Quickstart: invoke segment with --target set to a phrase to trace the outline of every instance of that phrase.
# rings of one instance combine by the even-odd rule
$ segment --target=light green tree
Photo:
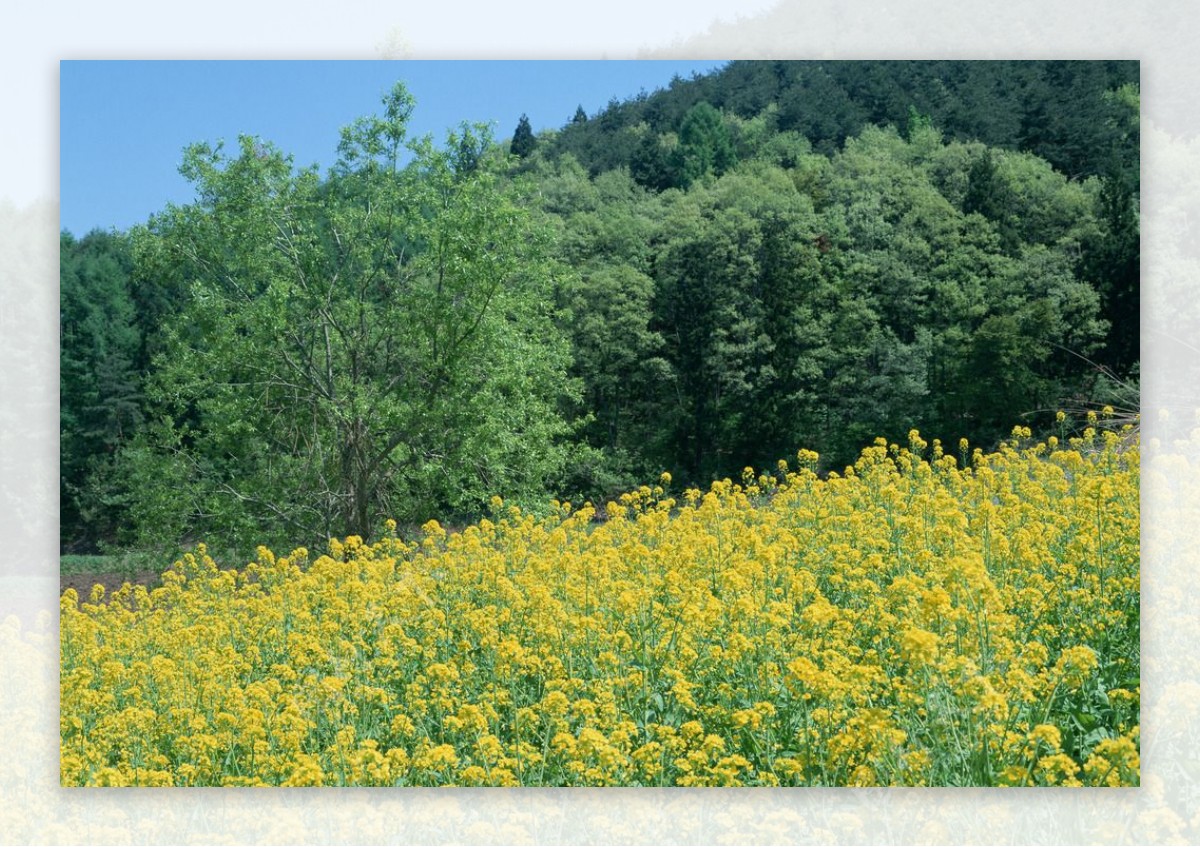
[[[700,102],[690,109],[684,117],[679,130],[679,143],[673,154],[677,183],[685,188],[710,173],[719,176],[735,164],[737,159],[736,151],[721,113],[707,102]]]
[[[548,292],[561,269],[548,259],[547,236],[518,205],[500,177],[507,159],[493,150],[463,159],[461,150],[489,151],[486,129],[464,126],[440,149],[428,138],[406,139],[413,99],[399,84],[384,99],[384,114],[361,119],[342,132],[338,162],[325,180],[313,168],[299,170],[275,147],[244,136],[232,157],[219,148],[196,144],[187,151],[182,171],[196,185],[197,203],[165,211],[137,235],[142,258],[191,280],[191,301],[170,327],[150,390],[158,409],[152,435],[127,452],[127,475],[139,524],[154,533],[214,532],[263,538],[370,533],[386,515],[414,521],[473,511],[491,494],[538,497],[562,461],[560,401],[571,389],[568,346],[555,327]]]

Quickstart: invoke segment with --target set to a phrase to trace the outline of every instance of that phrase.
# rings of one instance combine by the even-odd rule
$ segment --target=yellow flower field
[[[258,552],[257,562],[222,570],[202,546],[171,567],[158,590],[127,586],[112,596],[63,594],[61,605],[61,780],[64,785],[836,785],[1137,785],[1139,781],[1139,454],[1135,436],[1087,429],[1081,438],[1037,443],[1021,428],[993,454],[925,444],[914,430],[906,447],[877,442],[845,473],[816,476],[816,455],[802,450],[795,463],[699,490],[673,491],[668,476],[602,509],[558,504],[539,519],[495,499],[493,517],[452,535],[431,521],[415,541],[396,537],[393,523],[374,545],[355,537],[330,541],[328,554]]]

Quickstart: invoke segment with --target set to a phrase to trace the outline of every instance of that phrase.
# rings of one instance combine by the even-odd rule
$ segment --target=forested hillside
[[[618,101],[593,117],[580,110],[558,131],[532,135],[526,118],[508,140],[466,123],[437,144],[406,134],[414,101],[400,85],[385,98],[382,112],[343,129],[337,164],[326,173],[297,169],[285,152],[251,137],[229,150],[196,145],[182,168],[197,189],[195,204],[165,209],[132,232],[62,236],[62,543],[65,551],[210,539],[236,544],[377,535],[384,519],[462,521],[483,514],[492,494],[535,508],[554,497],[597,502],[669,470],[678,485],[699,485],[815,449],[823,471],[840,470],[878,435],[902,443],[912,428],[956,451],[961,439],[989,448],[1018,424],[1049,423],[1059,408],[1084,409],[1113,401],[1114,380],[1136,388],[1138,369],[1138,67],[1136,62],[733,62],[717,73]]]
[[[867,126],[891,124],[905,132],[916,117],[927,116],[952,140],[984,142],[988,145],[1034,153],[1072,179],[1104,174],[1115,165],[1137,172],[1137,140],[1130,146],[1121,102],[1114,92],[1139,83],[1139,64],[1130,61],[736,61],[716,73],[685,80],[678,78],[665,90],[614,101],[590,120],[579,112],[550,145],[557,153],[570,152],[595,174],[624,164],[640,170],[642,183],[678,181],[681,175],[670,173],[669,161],[656,164],[658,149],[673,147],[681,135],[688,112],[704,102],[725,114],[734,128],[755,130],[740,123],[758,118],[775,131],[800,133],[819,152],[830,154]]]

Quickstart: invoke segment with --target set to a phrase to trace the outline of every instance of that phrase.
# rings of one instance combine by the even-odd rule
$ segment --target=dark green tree
[[[1100,359],[1102,363],[1120,375],[1128,374],[1140,357],[1140,229],[1137,202],[1130,179],[1115,167],[1103,180],[1096,202],[1096,212],[1102,228],[1088,243],[1082,260],[1082,273],[1095,284],[1101,296],[1104,316],[1111,325],[1108,340]]]
[[[1086,245],[1081,265],[1082,274],[1095,284],[1101,296],[1103,313],[1111,328],[1106,346],[1100,358],[1106,366],[1121,375],[1129,374],[1140,358],[1140,216],[1138,199],[1139,175],[1137,151],[1140,116],[1140,95],[1136,85],[1130,84],[1108,93],[1105,99],[1111,111],[1107,122],[1113,137],[1108,163],[1095,204],[1095,211],[1102,227]]]
[[[522,113],[512,139],[509,152],[522,159],[527,158],[533,151],[536,145],[536,140],[527,116]]]
[[[962,207],[964,214],[978,213],[995,225],[1003,244],[1010,249],[1016,248],[1019,243],[1019,235],[1016,230],[1018,222],[1015,218],[1015,202],[1008,185],[999,172],[992,150],[987,148],[973,162],[967,176],[967,188]]]
[[[673,166],[670,152],[661,136],[647,128],[642,134],[636,150],[630,162],[630,173],[638,183],[653,190],[660,191],[670,187],[674,187],[677,174]]]
[[[665,340],[665,356],[675,375],[675,392],[661,397],[656,417],[670,435],[670,461],[665,463],[684,478],[700,481],[740,471],[746,463],[775,462],[781,445],[794,442],[806,425],[799,414],[811,395],[805,394],[821,354],[812,348],[825,346],[821,315],[825,290],[821,267],[820,228],[810,205],[783,171],[773,168],[750,174],[731,172],[708,186],[698,185],[675,201],[664,220],[664,234],[653,264],[656,279],[655,328]]]
[[[99,543],[112,541],[121,517],[112,484],[113,461],[117,452],[140,432],[144,419],[141,372],[137,366],[143,343],[132,287],[132,256],[128,239],[119,234],[94,231],[78,241],[65,231],[60,238],[60,533],[63,549],[94,550]]]

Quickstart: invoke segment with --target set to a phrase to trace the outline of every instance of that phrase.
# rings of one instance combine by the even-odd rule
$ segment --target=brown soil
[[[74,588],[81,600],[88,601],[94,584],[104,585],[106,596],[110,595],[125,583],[145,585],[149,590],[161,585],[161,573],[151,570],[142,570],[131,574],[127,572],[100,572],[78,573],[60,576],[60,596],[69,588]]]

